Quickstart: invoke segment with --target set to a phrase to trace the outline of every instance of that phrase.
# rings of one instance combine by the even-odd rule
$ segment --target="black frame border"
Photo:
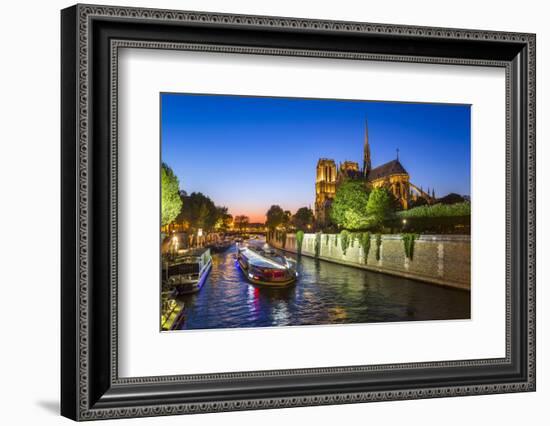
[[[61,411],[64,416],[77,420],[284,407],[526,391],[535,391],[535,35],[527,34],[254,16],[250,16],[89,5],[77,5],[61,11],[61,57],[62,264],[61,302],[62,342]],[[116,158],[116,57],[112,53],[124,46],[145,48],[214,50],[275,55],[296,54],[302,56],[480,65],[505,67],[507,72],[507,236],[508,326],[507,357],[501,359],[370,366],[332,367],[313,369],[120,379],[117,373],[116,281],[117,231],[116,217],[117,183]]]

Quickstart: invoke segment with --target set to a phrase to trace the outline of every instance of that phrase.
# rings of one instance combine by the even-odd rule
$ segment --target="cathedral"
[[[367,122],[366,122],[363,158],[363,167],[360,169],[358,162],[348,161],[341,162],[338,167],[333,159],[322,158],[318,160],[316,171],[315,198],[315,215],[317,223],[324,224],[329,223],[329,211],[331,203],[335,196],[338,186],[347,179],[363,180],[372,188],[387,188],[395,197],[403,209],[407,209],[411,203],[422,197],[429,205],[435,201],[435,192],[432,188],[432,194],[428,188],[427,192],[410,182],[409,175],[399,160],[398,151],[396,159],[374,168],[371,165],[371,157]]]

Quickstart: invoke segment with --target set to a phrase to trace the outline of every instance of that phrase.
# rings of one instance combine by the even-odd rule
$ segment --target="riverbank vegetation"
[[[471,209],[469,200],[464,202],[464,198],[456,194],[452,194],[439,200],[435,204],[418,206],[405,210],[400,210],[400,205],[392,193],[384,188],[369,189],[362,181],[349,180],[341,184],[338,188],[330,209],[330,218],[336,229],[351,231],[366,231],[382,233],[452,233],[469,234]],[[332,225],[327,225],[323,231],[328,231]]]
[[[163,226],[172,223],[176,218],[181,210],[182,204],[179,193],[179,182],[177,177],[171,168],[166,164],[162,162],[161,171],[161,223]]]

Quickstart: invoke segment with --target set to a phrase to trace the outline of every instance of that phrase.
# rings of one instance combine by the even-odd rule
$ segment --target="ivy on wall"
[[[369,252],[370,252],[371,236],[370,232],[359,233],[359,244],[362,249],[363,249],[364,255],[364,263],[367,264]]]
[[[414,250],[414,245],[415,241],[418,237],[418,234],[412,233],[403,233],[401,236],[403,243],[406,258],[410,260],[413,260]]]
[[[321,232],[317,232],[316,234],[315,232],[315,241],[314,248],[315,258],[319,258],[320,254],[321,244],[321,240],[322,234]]]
[[[350,243],[350,235],[349,231],[343,230],[342,230],[340,234],[340,238],[341,244],[342,253],[345,255]]]
[[[380,233],[377,233],[376,236],[376,260],[379,261],[380,259],[380,250],[382,242],[382,238]]]
[[[299,255],[301,255],[302,250],[302,246],[304,238],[304,232],[301,230],[300,230],[296,233],[297,253]]]

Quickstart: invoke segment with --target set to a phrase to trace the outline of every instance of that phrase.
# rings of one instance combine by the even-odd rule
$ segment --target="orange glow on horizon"
[[[260,212],[244,212],[235,213],[232,211],[228,212],[235,218],[235,217],[244,215],[248,217],[249,219],[249,223],[260,223],[264,224],[266,221],[266,217],[265,212],[260,213]]]

